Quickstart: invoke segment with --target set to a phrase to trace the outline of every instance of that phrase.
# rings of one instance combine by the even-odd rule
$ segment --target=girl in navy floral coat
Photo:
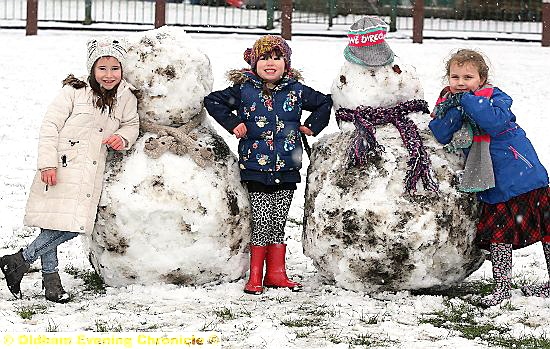
[[[290,205],[296,185],[301,180],[299,171],[302,164],[302,146],[300,132],[309,135],[317,135],[328,125],[332,104],[330,96],[322,94],[299,82],[301,77],[299,72],[290,68],[291,49],[283,38],[278,36],[266,35],[257,40],[251,49],[247,49],[244,54],[245,61],[250,64],[251,69],[229,71],[228,76],[234,85],[223,90],[213,92],[205,98],[205,106],[211,116],[227,130],[239,139],[238,153],[241,172],[241,179],[246,185],[249,193],[252,210],[252,230],[250,248],[250,278],[244,289],[245,293],[262,294],[263,286],[272,287],[285,287],[295,290],[300,290],[302,285],[287,278],[285,263],[286,246],[284,242],[284,229]],[[310,111],[311,115],[302,123],[301,119],[302,110]],[[266,263],[266,272],[263,280],[264,259]]]
[[[467,157],[463,175],[459,189],[468,192],[476,192],[481,205],[481,214],[477,227],[476,243],[482,248],[490,249],[495,287],[494,293],[481,299],[482,306],[493,306],[511,297],[512,249],[524,247],[541,240],[550,274],[550,199],[548,176],[524,130],[516,122],[516,116],[511,112],[512,98],[499,89],[487,84],[488,67],[482,55],[475,51],[463,49],[456,52],[447,63],[447,76],[450,84],[442,92],[435,108],[434,117],[429,126],[438,141],[464,150]],[[524,294],[545,297],[550,296],[550,286],[548,282],[540,285],[522,287]]]

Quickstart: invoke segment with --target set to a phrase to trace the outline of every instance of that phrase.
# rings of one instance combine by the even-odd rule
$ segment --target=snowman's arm
[[[461,129],[463,121],[461,112],[455,107],[451,107],[445,114],[442,118],[435,118],[430,121],[429,126],[432,133],[439,143],[444,144],[448,144],[452,139],[454,133]]]
[[[516,120],[515,116],[510,109],[513,99],[495,87],[492,98],[488,98],[481,96],[477,96],[471,93],[464,94],[461,99],[461,104],[468,115],[470,115],[475,122],[492,137],[495,137],[499,134],[514,127],[512,123]]]
[[[314,135],[318,135],[329,123],[332,105],[333,104],[331,96],[323,94],[307,86],[303,85],[302,98],[302,109],[311,112],[311,115],[304,121],[303,125],[310,129]]]
[[[232,133],[233,129],[242,122],[241,118],[236,115],[233,111],[239,108],[241,100],[241,94],[240,85],[235,85],[222,90],[212,92],[204,98],[204,105],[210,115],[223,127],[230,133]]]

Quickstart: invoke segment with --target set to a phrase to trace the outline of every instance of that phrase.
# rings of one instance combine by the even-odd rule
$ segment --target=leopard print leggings
[[[284,242],[284,230],[290,206],[292,201],[294,190],[280,190],[272,193],[260,192],[249,192],[250,199],[252,210],[252,226],[251,245],[266,246],[272,244],[280,244]]]

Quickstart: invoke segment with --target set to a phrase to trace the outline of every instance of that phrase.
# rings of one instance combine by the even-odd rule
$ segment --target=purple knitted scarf
[[[355,109],[340,108],[336,112],[336,119],[344,121],[353,122],[356,128],[353,139],[348,150],[348,165],[358,167],[365,165],[371,157],[379,157],[385,148],[377,142],[375,136],[375,126],[391,123],[399,130],[402,139],[408,151],[410,158],[407,163],[408,167],[405,179],[405,190],[410,194],[416,192],[416,186],[419,179],[422,181],[424,189],[436,192],[438,188],[437,182],[433,179],[431,171],[431,164],[416,125],[407,115],[414,112],[423,112],[429,114],[428,103],[423,100],[416,99],[401,103],[391,108],[376,108],[360,106]]]

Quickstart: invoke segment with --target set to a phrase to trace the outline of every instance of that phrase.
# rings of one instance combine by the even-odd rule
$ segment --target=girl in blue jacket
[[[482,55],[474,50],[462,49],[453,54],[446,64],[446,73],[449,84],[442,92],[436,104],[434,117],[429,126],[437,140],[454,148],[462,148],[466,156],[466,162],[458,190],[476,193],[481,205],[481,213],[477,226],[476,243],[482,248],[490,250],[495,288],[492,294],[481,299],[481,305],[494,306],[511,297],[511,287],[512,249],[524,247],[542,240],[547,265],[550,274],[550,204],[547,171],[540,162],[534,149],[525,132],[516,122],[516,116],[511,112],[512,99],[499,89],[487,84],[489,69]],[[527,295],[546,297],[550,296],[550,283],[526,286],[521,289]]]
[[[239,140],[238,150],[241,179],[248,189],[252,210],[252,230],[250,246],[250,276],[243,292],[261,295],[264,287],[284,287],[298,291],[302,285],[287,278],[285,260],[284,228],[296,185],[301,180],[299,171],[301,167],[302,157],[301,133],[308,135],[317,135],[328,125],[332,104],[330,96],[322,94],[299,82],[301,77],[298,71],[291,69],[291,49],[282,37],[267,35],[257,40],[244,54],[245,61],[250,64],[250,69],[234,70],[227,74],[234,85],[223,90],[213,92],[204,99],[205,106],[211,116],[229,132],[235,135]],[[310,111],[311,115],[301,124],[302,110]],[[263,279],[264,259],[266,263],[266,273]]]

